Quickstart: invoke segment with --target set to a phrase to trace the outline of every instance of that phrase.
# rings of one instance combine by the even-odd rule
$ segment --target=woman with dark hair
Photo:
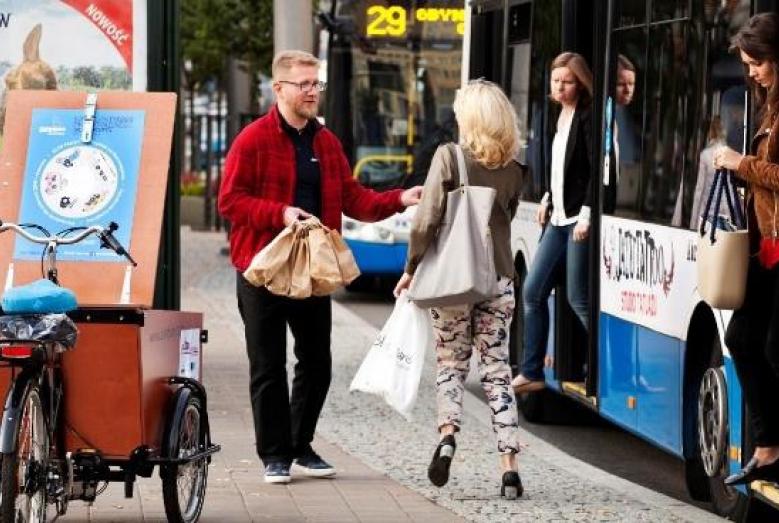
[[[520,373],[512,381],[515,392],[521,393],[539,390],[545,386],[543,369],[549,326],[548,298],[555,283],[555,277],[561,264],[566,267],[568,300],[584,328],[588,329],[589,291],[587,281],[589,248],[588,241],[590,223],[591,137],[592,74],[584,58],[577,53],[565,52],[554,59],[551,65],[550,98],[561,107],[552,148],[550,189],[544,196],[535,218],[545,228],[523,287],[523,298],[525,319],[524,342],[524,355]]]
[[[752,142],[752,154],[744,156],[724,145],[714,155],[714,165],[735,171],[735,175],[747,183],[747,206],[752,251],[747,282],[747,294],[743,307],[734,313],[726,331],[725,342],[731,353],[751,416],[752,434],[755,445],[754,454],[743,469],[725,480],[727,485],[745,484],[757,479],[779,481],[779,412],[774,405],[779,391],[779,117],[779,77],[777,70],[779,59],[779,17],[773,13],[762,13],[752,17],[733,38],[731,50],[740,54],[747,79],[758,105],[760,126]]]

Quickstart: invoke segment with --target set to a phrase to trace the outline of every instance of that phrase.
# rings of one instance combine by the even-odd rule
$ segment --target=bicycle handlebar
[[[56,245],[68,245],[78,243],[82,241],[91,234],[95,234],[100,240],[100,244],[101,248],[107,248],[113,250],[117,254],[126,258],[134,267],[138,265],[126,249],[119,243],[113,235],[113,232],[119,228],[115,222],[111,222],[108,227],[103,227],[94,225],[87,228],[78,234],[72,237],[62,237],[55,235],[50,237],[38,236],[31,234],[22,227],[17,224],[0,220],[0,233],[11,230],[32,242],[44,245],[48,245],[54,243]]]

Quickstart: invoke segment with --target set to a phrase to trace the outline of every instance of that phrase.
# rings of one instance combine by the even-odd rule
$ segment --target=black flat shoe
[[[756,458],[752,458],[740,471],[726,478],[724,481],[725,485],[731,486],[751,483],[752,481],[761,480],[775,482],[779,482],[779,460],[767,465],[758,466]]]
[[[514,471],[509,471],[504,473],[502,477],[501,496],[507,499],[516,499],[522,496],[524,490],[518,473]]]
[[[439,443],[435,451],[428,469],[428,477],[433,485],[440,487],[444,486],[448,482],[450,465],[456,448],[455,440],[452,435],[446,435]]]

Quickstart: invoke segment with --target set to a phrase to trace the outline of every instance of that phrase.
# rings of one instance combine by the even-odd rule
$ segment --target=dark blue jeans
[[[578,242],[573,241],[573,232],[575,225],[557,226],[548,224],[541,238],[536,255],[531,265],[523,286],[524,319],[524,351],[520,374],[531,380],[544,380],[543,367],[547,344],[549,328],[549,318],[548,299],[552,290],[556,283],[556,276],[564,265],[566,275],[567,299],[585,329],[588,330],[588,307],[589,303],[588,274],[589,239]]]

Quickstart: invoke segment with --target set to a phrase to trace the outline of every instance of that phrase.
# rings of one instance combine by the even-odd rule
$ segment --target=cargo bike
[[[151,477],[155,467],[159,467],[165,511],[170,522],[197,522],[203,507],[211,456],[221,448],[211,442],[205,390],[198,380],[179,372],[178,333],[184,330],[195,331],[201,343],[207,341],[200,314],[171,311],[150,311],[116,308],[77,309],[73,294],[59,285],[56,262],[57,246],[78,243],[94,234],[101,246],[136,263],[113,235],[117,225],[72,228],[53,235],[38,225],[0,223],[0,232],[12,231],[28,240],[44,246],[41,262],[42,280],[5,291],[3,314],[0,318],[0,371],[5,372],[5,401],[0,433],[1,470],[0,475],[0,521],[48,521],[66,513],[70,500],[92,501],[112,482],[123,482],[126,497],[132,497],[136,477]]]

